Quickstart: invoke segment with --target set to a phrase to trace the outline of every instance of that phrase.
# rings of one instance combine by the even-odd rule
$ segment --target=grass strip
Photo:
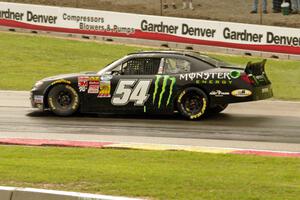
[[[300,158],[287,158],[215,154],[211,154],[177,151],[154,151],[132,150],[96,149],[80,148],[36,147],[4,146],[0,146],[0,185],[13,186],[31,187],[83,192],[138,197],[146,197],[152,199],[168,199],[223,200],[295,200],[300,198]]]

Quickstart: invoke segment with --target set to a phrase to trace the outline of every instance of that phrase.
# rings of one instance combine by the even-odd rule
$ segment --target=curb
[[[16,145],[35,146],[47,146],[66,147],[81,147],[98,148],[102,148],[105,146],[113,144],[114,143],[108,142],[92,142],[86,141],[88,142],[82,141],[77,141],[57,140],[37,139],[19,139],[15,138],[9,139],[11,138],[5,139],[7,138],[3,139],[0,139],[0,144],[7,145]]]
[[[180,145],[165,145],[139,144],[129,143],[127,144],[113,144],[105,146],[104,148],[111,148],[126,149],[147,150],[156,150],[177,151],[184,151],[195,152],[204,153],[225,154],[230,154],[251,155],[263,156],[282,157],[291,157],[300,158],[300,152],[275,151],[264,150],[246,149],[229,148],[213,147],[190,146]]]
[[[86,148],[121,149],[125,149],[148,150],[173,151],[185,151],[205,153],[233,154],[248,155],[266,156],[279,157],[289,157],[300,158],[300,152],[277,151],[246,149],[231,148],[209,147],[194,146],[178,145],[174,145],[160,144],[162,145],[154,144],[132,143],[123,143],[101,142],[80,141],[58,140],[36,139],[8,138],[0,139],[0,145],[14,145],[37,146],[44,146],[67,147],[82,147]]]
[[[47,190],[41,189],[27,188],[5,187],[0,186],[0,199],[3,200],[39,200],[43,199],[52,200],[141,200],[143,199],[131,198],[114,196],[102,195],[98,195],[85,193],[69,192],[63,191]]]
[[[12,200],[12,196],[13,192],[15,189],[16,188],[10,187],[4,187],[0,186],[0,194],[1,200]]]

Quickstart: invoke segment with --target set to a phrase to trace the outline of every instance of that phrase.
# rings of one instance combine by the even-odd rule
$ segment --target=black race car
[[[31,102],[33,107],[43,110],[50,110],[60,116],[68,116],[73,114],[77,111],[83,113],[154,113],[167,114],[178,112],[183,116],[190,119],[196,119],[208,113],[218,113],[225,109],[228,104],[232,103],[252,101],[266,99],[272,97],[272,92],[271,83],[266,75],[264,68],[266,60],[258,63],[248,63],[245,69],[234,67],[221,61],[207,56],[192,52],[170,51],[148,51],[130,54],[108,65],[99,72],[91,72],[63,75],[47,78],[37,82],[31,91]]]

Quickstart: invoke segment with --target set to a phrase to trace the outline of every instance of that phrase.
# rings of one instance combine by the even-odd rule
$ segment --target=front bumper
[[[31,90],[30,95],[30,99],[32,107],[32,108],[36,108],[40,110],[44,110],[44,97],[43,95],[38,93],[37,91],[33,90]]]

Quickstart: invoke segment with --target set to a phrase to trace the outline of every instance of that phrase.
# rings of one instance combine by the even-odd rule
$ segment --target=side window
[[[135,58],[128,61],[122,65],[122,74],[125,75],[152,75],[157,74],[159,67],[161,59],[159,58]]]
[[[166,74],[172,74],[185,73],[189,73],[191,70],[191,63],[188,61],[183,59],[171,58],[164,58],[163,66],[164,68],[163,73]]]

